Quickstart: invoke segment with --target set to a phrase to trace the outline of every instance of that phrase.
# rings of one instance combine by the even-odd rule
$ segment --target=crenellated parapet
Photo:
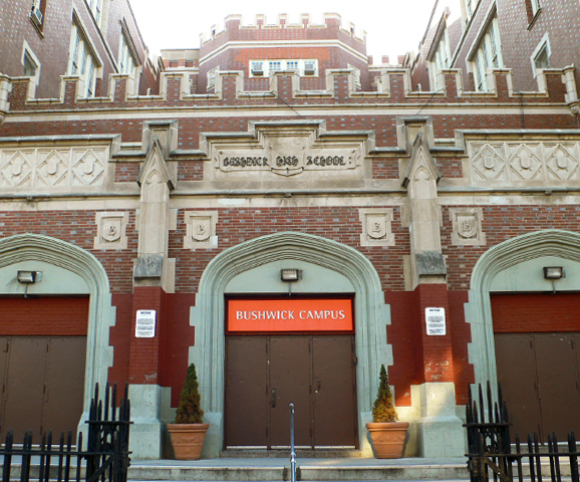
[[[269,23],[265,15],[256,15],[254,23],[244,24],[242,15],[228,15],[224,21],[224,27],[219,29],[217,25],[212,26],[210,32],[200,35],[200,53],[202,58],[226,43],[230,41],[265,41],[270,42],[274,41],[319,40],[337,39],[342,41],[361,52],[365,52],[366,44],[366,31],[358,31],[352,22],[343,22],[341,16],[335,13],[326,13],[323,17],[323,24],[312,23],[310,14],[301,14],[297,22],[291,22],[288,15],[284,14],[278,15],[275,23]]]
[[[426,108],[430,106],[455,104],[464,107],[511,105],[523,107],[531,104],[550,106],[568,106],[570,110],[577,112],[578,98],[573,66],[560,69],[547,69],[539,72],[537,78],[538,90],[531,92],[518,92],[514,91],[511,71],[506,69],[497,69],[488,71],[490,90],[483,92],[466,91],[461,70],[446,70],[441,73],[444,88],[434,92],[412,90],[410,72],[405,69],[384,69],[375,77],[372,91],[358,91],[355,73],[352,69],[327,69],[324,88],[319,90],[304,89],[305,80],[293,71],[279,71],[263,80],[263,90],[247,90],[247,79],[242,71],[221,71],[217,73],[213,92],[201,94],[193,92],[190,73],[186,71],[162,72],[159,95],[134,96],[135,88],[133,79],[127,75],[116,74],[111,76],[109,92],[105,97],[83,98],[80,94],[83,90],[83,79],[78,76],[62,76],[61,81],[60,98],[38,99],[34,97],[35,88],[26,77],[11,78],[4,76],[0,77],[0,112],[17,112],[71,109],[77,110],[106,109],[152,108],[175,107],[196,109],[219,106],[266,108],[287,107],[308,109],[318,105],[335,104],[356,104],[359,108],[397,105]]]

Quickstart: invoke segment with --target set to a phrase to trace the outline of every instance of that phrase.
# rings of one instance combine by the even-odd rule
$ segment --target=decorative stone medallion
[[[393,219],[393,210],[390,208],[383,208],[379,209],[359,209],[359,217],[362,223],[361,246],[395,246],[395,238],[392,232],[391,224]]]
[[[486,245],[486,240],[485,233],[482,232],[481,222],[483,218],[482,208],[450,208],[449,210],[451,219],[453,224],[452,241],[452,245]]]
[[[127,249],[127,243],[126,228],[128,221],[128,213],[124,212],[98,212],[96,215],[96,221],[98,228],[97,237],[95,238],[94,249]]]
[[[184,248],[189,249],[214,248],[218,246],[218,242],[216,232],[216,228],[218,217],[218,211],[204,211],[200,212],[184,212],[184,221],[186,225],[186,235],[184,238]]]

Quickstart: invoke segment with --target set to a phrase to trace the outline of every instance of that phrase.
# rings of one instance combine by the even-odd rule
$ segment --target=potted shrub
[[[397,422],[398,416],[394,406],[392,393],[388,381],[388,376],[384,365],[381,365],[380,376],[380,382],[376,399],[373,406],[373,423],[367,423],[366,425],[371,437],[376,458],[398,458],[402,457],[406,435],[409,425],[407,422]]]
[[[175,458],[181,460],[196,460],[200,458],[203,445],[209,424],[204,424],[202,418],[204,413],[201,407],[200,401],[199,386],[196,373],[195,365],[191,364],[188,369],[186,378],[181,392],[180,401],[177,410],[176,419],[174,424],[167,424],[167,428],[169,433],[174,451]]]

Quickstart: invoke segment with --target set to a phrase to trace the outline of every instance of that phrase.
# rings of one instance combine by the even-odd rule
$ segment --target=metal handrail
[[[296,454],[295,450],[294,429],[294,405],[291,401],[290,406],[290,422],[291,444],[290,464],[291,468],[291,482],[296,482]]]

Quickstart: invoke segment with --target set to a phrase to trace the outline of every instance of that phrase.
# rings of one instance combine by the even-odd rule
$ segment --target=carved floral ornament
[[[493,181],[504,181],[508,183],[518,183],[535,181],[540,182],[549,182],[553,181],[566,184],[577,184],[579,180],[579,172],[580,146],[578,142],[531,142],[521,143],[499,142],[469,142],[468,146],[471,162],[471,180],[480,183],[487,183]]]
[[[108,147],[94,146],[93,147],[33,148],[11,149],[12,148],[0,149],[0,187],[13,188],[20,187],[47,189],[77,186],[100,186],[104,184],[105,176],[105,168],[108,158]]]
[[[184,249],[202,249],[214,248],[218,246],[218,241],[216,231],[218,216],[218,211],[203,211],[199,212],[185,212],[184,217],[186,228],[186,235],[184,238]]]

